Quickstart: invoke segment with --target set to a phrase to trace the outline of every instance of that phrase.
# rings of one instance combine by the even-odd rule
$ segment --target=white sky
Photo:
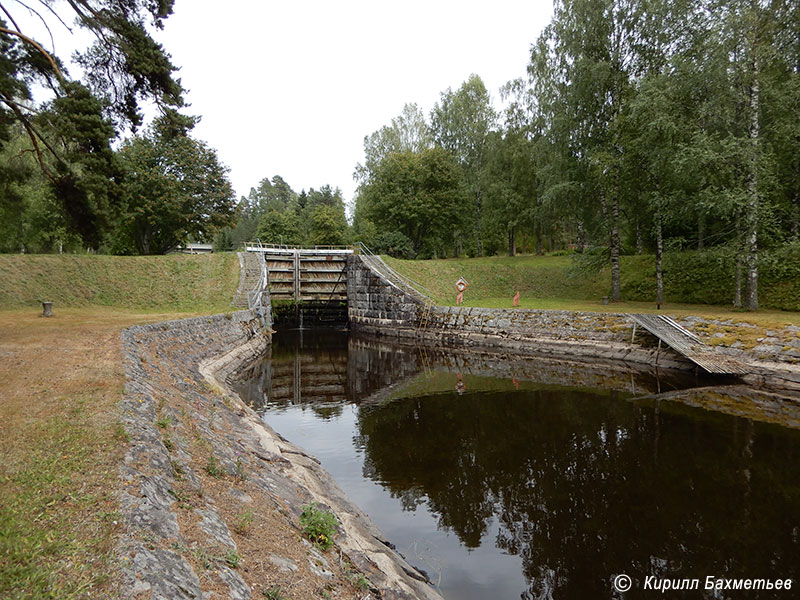
[[[353,200],[355,165],[363,160],[363,139],[399,115],[405,103],[417,103],[427,116],[444,89],[456,89],[473,73],[480,75],[499,108],[499,88],[509,80],[525,76],[531,47],[552,16],[552,0],[408,0],[393,3],[377,0],[226,0],[176,0],[174,14],[165,21],[165,31],[153,33],[171,56],[187,94],[188,113],[203,117],[193,134],[213,146],[227,167],[238,199],[265,178],[280,175],[297,191],[327,184],[341,189],[347,204]],[[57,54],[67,60],[69,47],[84,47],[92,38],[90,33],[76,29],[72,36],[61,27],[53,26]],[[50,49],[50,39],[35,18],[17,7],[24,27]],[[72,18],[70,10],[57,0],[63,14]],[[80,69],[72,66],[73,77]]]
[[[479,74],[499,106],[499,87],[509,80],[525,76],[530,47],[552,16],[551,0],[498,0],[479,2],[468,0],[408,0],[392,3],[375,0],[280,1],[228,0],[223,5],[217,0],[177,0],[174,12],[157,38],[172,56],[191,106],[188,112],[203,116],[194,134],[216,148],[222,161],[231,168],[230,177],[239,198],[265,178],[279,174],[297,191],[326,184],[341,188],[346,202],[352,201],[355,187],[352,175],[357,162],[363,162],[363,138],[399,115],[405,103],[416,102],[427,115],[445,88],[457,88],[473,73]]]

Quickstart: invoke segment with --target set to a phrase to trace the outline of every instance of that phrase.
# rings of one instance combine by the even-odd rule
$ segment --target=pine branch
[[[66,82],[59,68],[54,59],[39,43],[18,31],[8,29],[4,27],[0,27],[0,32],[1,32],[18,37],[25,42],[31,45],[44,55],[61,81]]]
[[[8,18],[11,23],[17,30],[21,29],[14,19],[13,18],[13,17],[7,9],[1,4],[0,3],[0,8],[5,14]]]
[[[71,33],[73,33],[73,31],[58,14],[48,3],[43,0],[38,0],[40,4],[46,7],[57,20]]]
[[[37,16],[47,31],[49,35],[51,42],[51,46],[55,53],[55,44],[53,36],[51,31],[46,21],[40,13],[20,0],[13,0],[28,10],[30,14]],[[21,28],[14,22],[16,29],[21,31]]]
[[[40,166],[45,175],[54,183],[57,183],[57,179],[52,173],[44,162],[44,158],[39,143],[40,139],[55,157],[59,159],[55,152],[33,126],[24,114],[20,109],[19,105],[5,97],[4,95],[0,95],[0,100],[8,106],[15,114],[26,131],[33,145]]]

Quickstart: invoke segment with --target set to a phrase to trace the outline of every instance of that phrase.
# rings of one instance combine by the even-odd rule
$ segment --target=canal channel
[[[800,405],[787,401],[771,424],[736,414],[744,392],[730,381],[704,380],[674,373],[633,371],[625,367],[400,345],[332,330],[276,332],[270,351],[237,386],[237,391],[278,433],[314,455],[408,561],[424,571],[447,599],[622,598],[614,587],[615,578],[626,573],[634,583],[624,598],[653,597],[644,587],[647,578],[704,579],[708,577],[791,579],[800,586]],[[669,597],[728,597],[703,590],[679,592]],[[776,597],[774,592],[747,592],[741,598]],[[753,402],[766,402],[759,391],[753,390]],[[711,403],[722,410],[700,408]]]

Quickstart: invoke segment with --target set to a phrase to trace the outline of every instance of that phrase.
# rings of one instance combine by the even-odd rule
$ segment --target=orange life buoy
[[[463,292],[466,288],[466,284],[463,280],[459,280],[456,284],[456,286],[459,292]]]

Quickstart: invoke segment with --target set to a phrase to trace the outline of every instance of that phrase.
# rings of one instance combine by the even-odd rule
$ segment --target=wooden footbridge
[[[634,322],[633,338],[635,337],[637,325],[641,326],[659,339],[659,349],[662,342],[711,374],[745,375],[750,372],[744,364],[732,357],[718,352],[713,348],[707,345],[694,334],[666,315],[654,314],[629,314]]]

